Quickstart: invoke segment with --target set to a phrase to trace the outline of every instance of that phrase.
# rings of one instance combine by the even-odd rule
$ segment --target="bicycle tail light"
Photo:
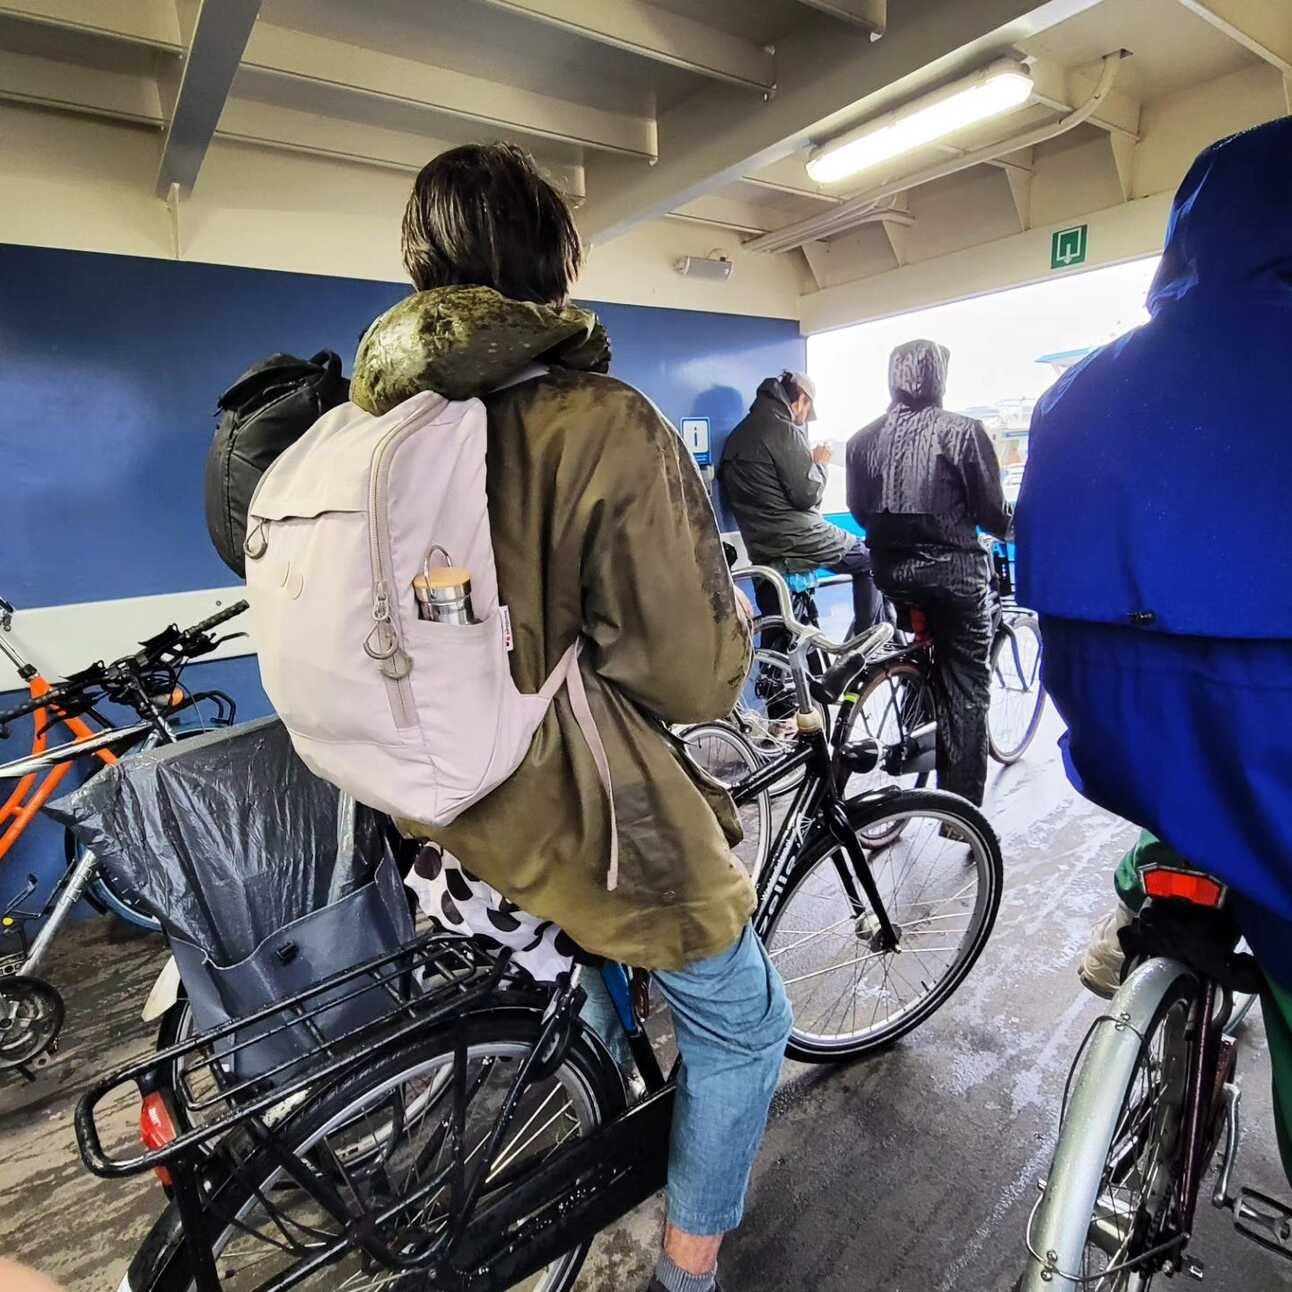
[[[1146,892],[1151,898],[1182,900],[1201,907],[1216,908],[1222,905],[1226,891],[1225,886],[1211,876],[1195,871],[1170,869],[1166,867],[1157,866],[1146,869],[1142,874],[1142,881]]]
[[[162,1150],[177,1138],[177,1132],[172,1114],[163,1092],[154,1090],[144,1095],[140,1110],[140,1136],[145,1147],[151,1152]],[[158,1166],[152,1169],[164,1187],[170,1188],[172,1183],[171,1175],[166,1167]]]

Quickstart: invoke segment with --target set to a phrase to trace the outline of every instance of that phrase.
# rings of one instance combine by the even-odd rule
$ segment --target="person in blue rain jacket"
[[[1282,1051],[1280,1135],[1288,1165],[1292,1117],[1292,1066],[1292,804],[1292,415],[1292,117],[1217,142],[1198,156],[1175,196],[1161,262],[1148,296],[1149,322],[1099,349],[1065,374],[1036,405],[1016,523],[1019,597],[1041,614],[1047,687],[1068,727],[1063,746],[1070,779],[1086,797],[1130,820],[1231,886],[1238,920],[1272,985],[1265,1002],[1272,1051]]]

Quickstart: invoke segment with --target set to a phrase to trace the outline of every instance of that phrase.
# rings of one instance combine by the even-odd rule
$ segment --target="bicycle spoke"
[[[822,854],[807,878],[792,887],[768,931],[768,954],[782,974],[795,1014],[795,1036],[828,1047],[854,1047],[866,1038],[898,1025],[931,998],[974,950],[981,929],[984,873],[977,859],[982,847],[973,836],[960,843],[939,838],[944,816],[900,811],[858,829],[863,845],[870,829],[886,832],[892,842],[871,851],[869,865],[885,911],[900,940],[896,948],[885,950],[879,920],[866,901],[854,912],[837,869],[844,850],[836,848]]]

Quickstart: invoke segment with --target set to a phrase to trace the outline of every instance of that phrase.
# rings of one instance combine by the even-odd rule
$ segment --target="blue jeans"
[[[678,1228],[695,1235],[719,1235],[739,1226],[752,1165],[764,1132],[791,1025],[791,1010],[780,978],[751,926],[747,924],[738,941],[728,950],[679,970],[654,973],[670,1009],[681,1060],[670,1146],[667,1193],[669,1221]],[[621,1063],[629,1056],[613,1006],[598,975],[585,972],[581,981],[590,996],[583,1015]]]

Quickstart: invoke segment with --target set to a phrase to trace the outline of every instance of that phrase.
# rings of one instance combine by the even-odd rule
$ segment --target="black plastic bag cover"
[[[111,878],[139,895],[168,931],[202,949],[218,964],[229,965],[249,955],[271,934],[295,920],[338,901],[371,880],[379,863],[391,853],[383,819],[312,774],[294,753],[288,733],[277,718],[267,718],[125,757],[45,809],[96,853]]]

